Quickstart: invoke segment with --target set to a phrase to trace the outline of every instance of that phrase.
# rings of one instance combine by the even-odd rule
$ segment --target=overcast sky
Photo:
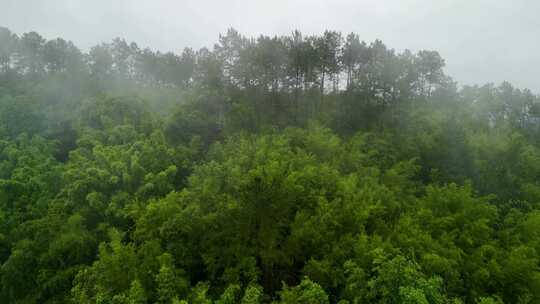
[[[529,88],[540,94],[540,79],[537,71],[540,67],[540,1],[536,0],[313,0],[91,0],[0,0],[0,25],[19,33],[35,30],[47,38],[62,37],[75,42],[79,47],[86,49],[95,44],[118,37],[155,49],[180,52],[186,46],[194,47],[211,46],[217,41],[218,35],[232,26],[247,36],[286,34],[298,29],[305,33],[319,33],[327,29],[358,33],[363,40],[370,41],[379,38],[388,46],[397,50],[410,49],[414,51],[422,49],[438,50],[447,62],[446,72],[461,84],[482,84],[488,82],[498,83],[506,80],[521,88]]]

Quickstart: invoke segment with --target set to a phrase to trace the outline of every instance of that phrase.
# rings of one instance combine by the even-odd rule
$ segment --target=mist
[[[0,303],[51,304],[333,304],[402,303],[469,304],[540,303],[540,97],[535,68],[539,64],[537,3],[484,1],[165,1],[0,1]]]
[[[42,0],[1,0],[0,23],[18,33],[35,30],[48,38],[62,37],[73,41],[83,49],[89,49],[93,45],[120,37],[157,50],[178,52],[185,47],[199,48],[204,46],[211,47],[220,33],[225,33],[230,26],[249,36],[268,35],[286,35],[297,29],[308,34],[320,33],[326,29],[358,33],[362,40],[370,41],[380,39],[397,50],[409,49],[416,51],[423,49],[438,50],[447,63],[446,72],[461,84],[481,84],[489,82],[497,83],[508,81],[519,87],[539,91],[540,85],[536,78],[536,66],[540,65],[540,44],[536,38],[540,35],[540,22],[536,15],[540,7],[539,2],[530,0],[514,2],[481,0],[433,1],[416,0],[396,1],[352,1],[348,0],[328,1],[248,1],[244,0],[226,1],[172,1],[168,0],[146,1],[110,1],[100,0],[91,2],[59,0],[53,2]]]

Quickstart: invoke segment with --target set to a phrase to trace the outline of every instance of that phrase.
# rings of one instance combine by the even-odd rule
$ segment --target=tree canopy
[[[359,304],[364,303],[540,303],[540,98],[529,90],[516,88],[508,83],[461,87],[444,72],[445,61],[435,50],[395,51],[379,40],[365,43],[357,34],[326,31],[318,35],[303,35],[299,30],[285,36],[246,37],[232,28],[221,36],[213,48],[185,49],[178,53],[155,51],[118,38],[83,51],[62,38],[49,40],[34,32],[19,35],[0,27],[0,303],[232,304],[281,303]]]

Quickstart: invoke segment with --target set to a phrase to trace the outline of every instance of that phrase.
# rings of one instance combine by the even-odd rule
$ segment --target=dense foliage
[[[180,54],[156,52],[119,39],[84,52],[64,39],[46,40],[34,31],[20,36],[0,27],[0,303],[195,303],[284,303],[540,303],[540,99],[529,91],[516,89],[508,83],[460,88],[443,71],[444,61],[436,51],[396,52],[379,41],[365,43],[356,35],[328,31],[318,36],[304,36],[298,31],[289,36],[248,38],[231,29],[212,49],[186,49]]]

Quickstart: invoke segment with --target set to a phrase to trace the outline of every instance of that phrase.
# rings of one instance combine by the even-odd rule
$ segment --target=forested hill
[[[64,39],[47,40],[34,32],[18,35],[0,27],[0,303],[85,303],[141,304],[145,303],[242,304],[268,303],[339,304],[384,303],[540,303],[540,101],[537,95],[509,84],[460,87],[444,73],[444,61],[436,51],[397,52],[378,41],[365,43],[356,35],[328,31],[312,37],[294,31],[290,36],[248,38],[231,29],[210,49],[186,49],[181,53],[161,53],[118,38],[84,52]]]

